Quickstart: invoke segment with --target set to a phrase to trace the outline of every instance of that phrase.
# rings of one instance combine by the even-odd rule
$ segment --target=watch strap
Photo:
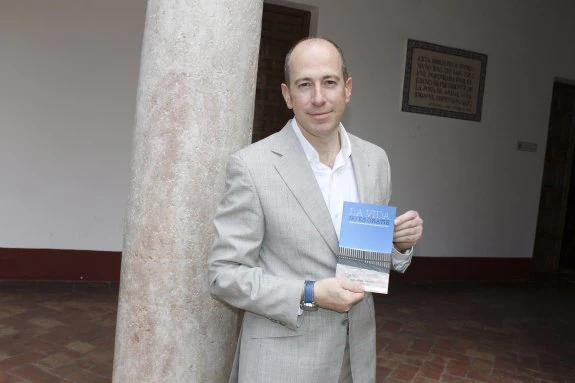
[[[314,281],[305,281],[304,288],[303,298],[300,304],[300,309],[304,311],[314,311],[318,310],[318,306],[315,302],[314,291]]]
[[[315,281],[306,280],[305,282],[304,289],[304,293],[303,302],[306,304],[312,304],[315,302],[314,299],[314,285]]]

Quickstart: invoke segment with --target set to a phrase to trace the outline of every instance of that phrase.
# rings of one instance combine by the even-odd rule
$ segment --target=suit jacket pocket
[[[242,331],[243,335],[253,339],[264,338],[293,337],[303,335],[304,331],[304,327],[303,325],[295,331],[287,327],[283,324],[274,320],[248,312],[246,312],[244,316]]]

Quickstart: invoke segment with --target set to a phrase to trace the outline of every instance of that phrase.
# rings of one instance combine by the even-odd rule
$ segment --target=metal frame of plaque
[[[409,39],[407,43],[407,49],[402,104],[402,111],[475,121],[481,121],[483,97],[487,65],[487,55],[475,52]]]

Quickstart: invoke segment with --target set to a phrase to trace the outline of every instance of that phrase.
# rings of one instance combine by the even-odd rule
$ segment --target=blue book
[[[388,290],[389,278],[389,272],[391,265],[391,256],[393,245],[394,222],[396,215],[396,207],[383,205],[348,202],[344,202],[340,234],[339,249],[336,272],[336,276],[360,282],[366,291],[386,294]]]

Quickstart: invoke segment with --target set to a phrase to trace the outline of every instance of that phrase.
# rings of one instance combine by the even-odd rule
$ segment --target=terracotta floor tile
[[[393,321],[382,321],[383,323],[381,330],[395,332],[402,328],[402,323]]]
[[[445,369],[445,366],[444,366],[430,362],[425,362],[421,368],[420,373],[423,377],[438,380],[440,379]]]
[[[457,344],[459,342],[455,339],[438,337],[438,338],[433,346],[439,349],[449,349]]]
[[[379,355],[377,357],[377,364],[378,368],[379,366],[391,369],[395,369],[399,364],[400,363],[396,361],[391,358],[391,356]]]
[[[463,377],[455,376],[448,374],[443,374],[441,380],[442,383],[472,383],[475,382],[471,379],[470,379]]]
[[[470,349],[466,350],[465,355],[474,358],[478,358],[487,361],[491,362],[495,359],[495,355],[494,355],[490,353],[482,352],[476,349]]]
[[[32,352],[32,353],[19,354],[6,359],[0,362],[0,370],[10,372],[12,369],[17,368],[23,365],[29,365],[36,362],[44,357],[44,355]]]
[[[111,377],[105,378],[86,370],[83,370],[73,365],[66,365],[53,370],[53,373],[58,376],[71,382],[86,383],[100,383],[111,382]]]
[[[466,377],[468,372],[469,371],[471,367],[471,363],[467,361],[452,360],[447,364],[446,369],[447,373],[455,377]]]
[[[472,367],[468,372],[466,377],[479,382],[488,382],[492,381],[491,376],[491,372],[490,370],[486,370],[474,368]]]
[[[438,383],[441,381],[434,379],[428,378],[419,374],[415,376],[415,377],[412,381],[412,383]]]
[[[8,337],[17,334],[19,331],[12,327],[6,326],[7,327],[0,328],[0,342],[3,338]]]
[[[54,369],[61,366],[67,365],[73,362],[76,359],[71,357],[65,353],[56,353],[58,354],[53,354],[46,357],[38,361],[36,364],[46,369]]]
[[[386,351],[398,354],[402,354],[405,353],[410,346],[411,342],[407,341],[396,340],[392,340],[385,350]]]
[[[430,351],[433,346],[434,342],[427,340],[415,340],[412,344],[410,348],[410,350],[422,352],[426,353]]]
[[[486,371],[491,371],[493,368],[493,364],[491,361],[483,359],[477,358],[471,358],[470,363],[471,368],[475,370]]]
[[[30,381],[24,380],[22,378],[6,374],[0,371],[0,383],[27,383]]]
[[[10,374],[16,377],[19,377],[26,380],[34,382],[51,383],[59,383],[62,379],[50,373],[35,366],[24,365],[10,371]]]
[[[511,358],[507,357],[496,357],[493,363],[494,370],[495,369],[499,370],[512,371],[516,371],[517,369],[517,364],[515,360]]]
[[[28,322],[35,325],[45,329],[51,329],[58,326],[66,326],[66,324],[62,322],[55,319],[48,318],[42,317],[36,317],[34,318],[29,320]]]
[[[421,361],[422,363],[425,362],[432,362],[442,364],[444,364],[442,359],[437,358],[435,355],[428,353],[408,350],[405,354],[404,354],[406,358],[413,359],[417,359]]]
[[[376,374],[377,382],[384,382],[386,378],[390,375],[393,370],[392,369],[381,366],[378,366],[376,370]]]
[[[431,352],[435,355],[440,357],[444,357],[444,358],[462,361],[468,361],[470,358],[466,355],[463,353],[440,349],[433,349]]]
[[[97,348],[93,345],[89,343],[87,343],[80,341],[73,341],[66,345],[66,348],[75,351],[79,352],[77,353],[85,354]]]
[[[575,382],[575,290],[560,290],[528,285],[477,285],[451,284],[447,285],[397,285],[387,296],[375,296],[377,331],[377,366],[378,381],[387,383],[402,382],[424,383],[447,382],[475,383],[480,382],[518,382],[522,383]],[[111,291],[104,285],[76,289],[74,294],[66,290],[66,285],[32,284],[33,289],[27,289],[24,284],[6,285],[2,281],[0,292],[0,383],[41,383],[53,377],[58,381],[89,383],[107,382],[111,381],[117,299],[117,290]]]
[[[419,370],[420,369],[416,366],[408,365],[404,364],[400,364],[397,368],[395,368],[391,375],[391,377],[399,380],[410,382],[415,377]]]

